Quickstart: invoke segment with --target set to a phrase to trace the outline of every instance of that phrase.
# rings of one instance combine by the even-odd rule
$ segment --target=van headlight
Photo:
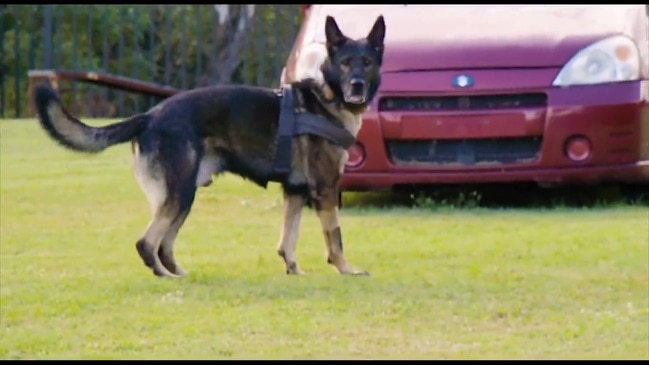
[[[640,58],[637,46],[631,39],[625,36],[618,35],[607,38],[590,45],[576,53],[563,67],[553,82],[553,86],[560,86],[565,87],[575,85],[585,85],[638,80],[640,72]]]

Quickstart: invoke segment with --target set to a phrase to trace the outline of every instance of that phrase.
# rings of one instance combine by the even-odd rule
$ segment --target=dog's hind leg
[[[353,269],[348,263],[344,257],[343,252],[343,244],[341,231],[338,220],[338,202],[339,196],[336,189],[323,189],[319,192],[316,206],[317,214],[321,223],[325,240],[327,255],[327,262],[335,266],[341,274],[362,275],[369,275],[367,271]]]
[[[190,211],[185,212],[181,212],[179,216],[174,220],[166,234],[162,240],[158,253],[160,260],[164,267],[168,269],[172,273],[179,276],[183,276],[188,273],[176,262],[173,249],[176,237],[180,228],[184,223]]]
[[[176,262],[173,250],[174,243],[179,230],[184,223],[188,215],[194,200],[197,187],[206,187],[212,184],[212,175],[221,172],[223,167],[223,158],[212,152],[210,153],[205,153],[200,160],[196,174],[195,184],[184,184],[181,202],[180,212],[173,222],[160,244],[158,255],[163,266],[176,275],[183,276],[188,273]]]
[[[173,255],[173,242],[178,231],[184,222],[193,202],[196,189],[195,182],[197,166],[196,153],[192,148],[178,150],[190,153],[183,155],[167,155],[172,149],[157,151],[149,151],[145,154],[141,153],[139,146],[135,144],[134,148],[135,156],[134,171],[137,181],[149,201],[153,217],[144,234],[136,243],[137,250],[145,265],[150,268],[156,276],[162,276],[177,277],[185,271],[176,265]],[[174,142],[169,142],[164,145],[168,147]]]
[[[277,251],[280,257],[282,257],[286,266],[286,273],[290,275],[294,275],[305,274],[297,266],[296,257],[295,253],[296,249],[302,210],[305,203],[303,195],[292,195],[284,194],[284,218]]]
[[[164,212],[164,209],[159,209],[154,215],[143,236],[136,242],[136,248],[145,265],[151,269],[156,276],[163,276],[176,277],[177,275],[170,272],[162,263],[159,257],[158,252],[162,240],[169,229],[173,222],[173,215]]]

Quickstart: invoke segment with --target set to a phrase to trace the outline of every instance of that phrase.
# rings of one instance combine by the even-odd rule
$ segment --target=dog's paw
[[[354,276],[370,276],[370,273],[366,271],[362,270],[355,270],[347,274]]]
[[[298,269],[299,270],[293,271],[286,271],[286,274],[290,276],[297,276],[306,275],[306,272],[303,271]]]
[[[203,181],[197,181],[197,187],[209,187],[213,182],[213,180],[211,179]]]
[[[179,277],[183,277],[187,275],[188,273],[185,269],[176,264],[175,270],[172,272]]]
[[[340,274],[344,275],[355,276],[370,276],[370,273],[366,271],[362,270],[358,270],[350,269],[351,270],[340,271]]]
[[[152,269],[153,274],[157,277],[164,278],[179,278],[182,277],[178,275],[170,272],[166,269],[162,270],[163,269]]]
[[[289,265],[289,267],[287,267],[286,272],[287,275],[305,275],[306,273],[298,268],[297,265]]]

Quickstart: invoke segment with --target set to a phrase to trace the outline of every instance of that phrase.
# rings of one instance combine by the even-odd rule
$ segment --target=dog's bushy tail
[[[41,84],[36,87],[34,93],[34,100],[40,124],[50,137],[65,147],[78,152],[97,153],[113,145],[130,141],[136,137],[145,126],[148,119],[147,114],[138,114],[121,122],[101,127],[92,127],[81,122],[66,111],[56,93],[49,85]]]

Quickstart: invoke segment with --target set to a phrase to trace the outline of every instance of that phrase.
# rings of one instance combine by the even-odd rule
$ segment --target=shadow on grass
[[[526,209],[579,208],[601,208],[623,206],[649,206],[649,186],[568,186],[548,189],[540,187],[534,184],[486,184],[475,186],[439,186],[427,188],[403,188],[399,190],[386,192],[346,192],[343,196],[343,207],[354,209],[379,208],[417,208],[432,209],[455,208],[491,208],[495,209],[510,208]]]

